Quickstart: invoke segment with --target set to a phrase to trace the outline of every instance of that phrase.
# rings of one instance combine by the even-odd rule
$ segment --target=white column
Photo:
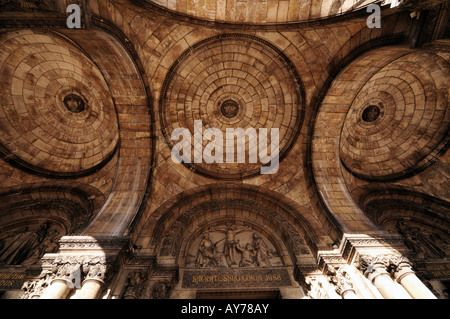
[[[412,267],[412,263],[408,259],[403,256],[395,256],[390,259],[392,263],[395,268],[394,276],[396,280],[407,292],[412,298],[417,299],[438,299],[423,283],[416,275]]]
[[[396,273],[396,279],[414,299],[438,299],[423,283],[415,274],[412,270]]]
[[[412,299],[407,293],[406,295],[393,280],[387,270],[391,268],[393,256],[390,254],[381,254],[376,256],[366,255],[360,256],[360,264],[365,275],[369,280],[378,290],[382,296],[386,299]]]
[[[379,291],[384,298],[389,299],[405,299],[405,296],[395,284],[391,277],[385,269],[377,269],[366,276],[375,286]]]
[[[64,279],[54,279],[51,283],[49,287],[47,287],[41,296],[40,299],[66,299],[71,289],[71,287],[70,289],[71,283]]]
[[[75,298],[76,299],[96,299],[98,298],[101,291],[102,291],[102,287],[103,283],[101,281],[93,279],[88,279],[83,282],[81,290],[78,293]]]

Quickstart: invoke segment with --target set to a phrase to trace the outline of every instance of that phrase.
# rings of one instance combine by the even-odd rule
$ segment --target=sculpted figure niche
[[[447,256],[448,252],[449,243],[437,233],[428,233],[423,229],[408,224],[403,221],[401,221],[397,224],[397,228],[404,238],[405,245],[413,251],[417,259],[435,259],[444,258]]]
[[[33,231],[26,227],[5,234],[0,237],[0,264],[13,265],[31,265],[35,263],[46,253],[50,253],[55,252],[60,234],[57,230],[50,230],[50,223],[44,222],[37,231]]]
[[[206,230],[202,233],[201,238],[198,242],[194,241],[189,250],[187,260],[187,265],[200,268],[211,267],[268,267],[281,265],[281,260],[276,253],[274,248],[267,244],[261,235],[253,231],[250,227],[233,225],[220,226]]]

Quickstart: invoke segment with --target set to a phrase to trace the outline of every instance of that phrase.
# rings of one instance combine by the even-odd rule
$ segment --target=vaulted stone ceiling
[[[146,0],[175,12],[192,17],[213,21],[235,23],[249,23],[256,24],[277,23],[296,22],[320,19],[342,14],[362,8],[377,1],[370,0],[263,0],[157,0]],[[391,1],[387,0],[386,5]]]
[[[449,52],[446,40],[426,48],[410,49],[408,42],[417,23],[405,10],[391,10],[382,18],[383,30],[367,28],[365,6],[375,1],[184,1],[100,0],[87,2],[86,10],[92,15],[90,26],[80,30],[67,30],[63,13],[53,20],[41,12],[18,14],[17,21],[2,13],[0,67],[1,76],[0,141],[3,163],[0,167],[0,198],[19,202],[4,201],[1,221],[9,227],[12,219],[38,215],[51,216],[69,233],[91,218],[83,233],[95,236],[127,236],[146,253],[155,254],[163,238],[180,242],[193,234],[199,225],[219,223],[218,219],[253,223],[269,234],[271,227],[279,238],[298,238],[298,242],[289,244],[292,254],[307,250],[309,263],[318,250],[331,248],[343,233],[376,233],[380,231],[374,224],[389,218],[373,207],[384,200],[394,203],[397,197],[385,197],[384,190],[407,190],[415,195],[401,197],[403,202],[410,203],[426,197],[423,203],[446,206],[449,198],[448,146]],[[277,175],[260,175],[259,164],[227,165],[178,165],[171,160],[171,134],[175,128],[186,127],[193,133],[193,120],[202,120],[205,127],[230,128],[280,128],[281,160]],[[398,216],[416,213],[415,209],[393,209]],[[52,189],[62,198],[50,210],[42,207],[56,201]],[[37,197],[41,198],[39,205],[24,207]],[[74,221],[71,210],[77,211],[83,218]]]

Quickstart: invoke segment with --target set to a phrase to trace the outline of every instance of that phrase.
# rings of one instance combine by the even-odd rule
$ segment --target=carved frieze
[[[200,237],[194,240],[188,250],[188,254],[186,264],[187,267],[201,268],[212,267],[223,267],[227,268],[232,267],[269,267],[282,265],[281,258],[273,245],[259,233],[248,226],[240,226],[233,224],[226,224],[228,225],[217,226],[203,231]]]

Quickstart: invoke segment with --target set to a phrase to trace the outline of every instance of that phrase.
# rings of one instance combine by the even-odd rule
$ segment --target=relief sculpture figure
[[[238,249],[235,247],[237,246],[236,237],[237,234],[243,231],[248,230],[248,227],[239,227],[239,228],[235,225],[227,225],[227,228],[218,228],[214,230],[225,232],[226,237],[225,238],[224,255],[228,264],[228,266],[232,267],[234,266],[238,266]]]
[[[9,234],[2,238],[0,238],[0,263],[12,265],[19,265],[26,261],[30,258],[44,241],[48,234],[49,223],[43,223],[36,232],[28,231],[27,227],[12,234]]]
[[[272,266],[269,260],[270,256],[270,252],[267,245],[266,244],[260,235],[254,232],[253,237],[253,249],[255,250],[256,254],[256,262],[258,266]]]
[[[210,238],[208,230],[203,233],[203,238],[199,245],[197,257],[196,262],[197,267],[220,266],[220,262],[216,255],[216,247],[217,243],[213,243]]]
[[[248,267],[255,266],[255,262],[254,262],[256,255],[256,254],[253,249],[253,246],[249,243],[246,244],[245,248],[240,247],[239,239],[236,246],[236,247],[241,253],[241,260],[239,264],[239,267]]]

